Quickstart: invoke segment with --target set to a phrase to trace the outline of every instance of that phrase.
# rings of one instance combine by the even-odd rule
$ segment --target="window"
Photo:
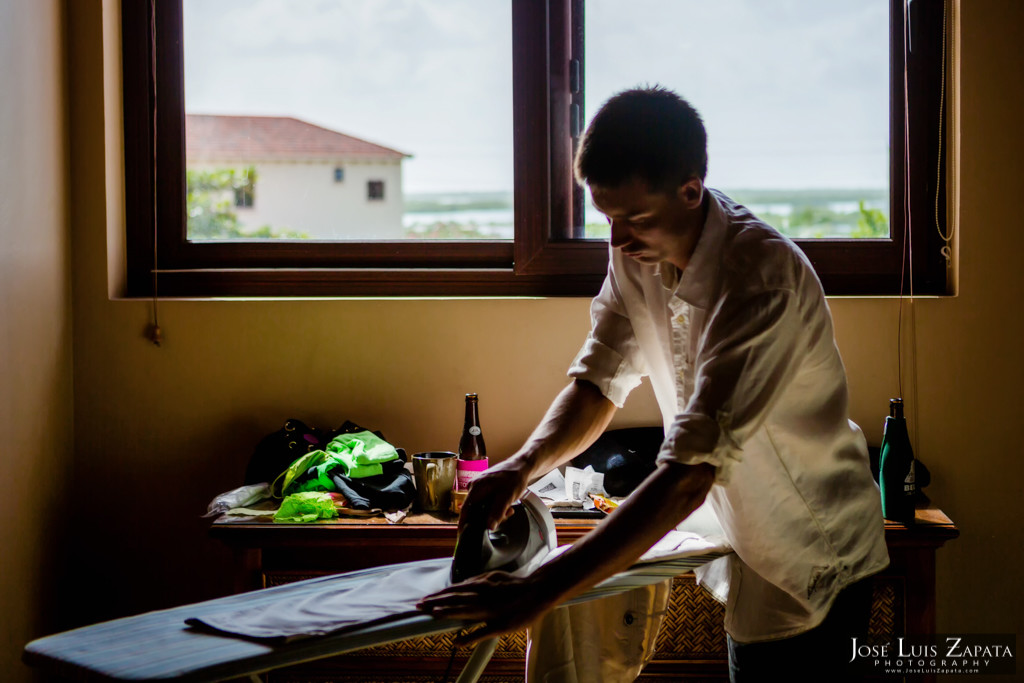
[[[380,180],[371,180],[367,182],[367,200],[384,200],[384,181]]]
[[[234,206],[237,208],[252,208],[254,201],[254,184],[251,176],[247,175],[244,183],[234,189]]]
[[[369,38],[406,20],[430,27],[431,12],[439,12],[438,30],[459,26],[460,9],[430,0],[409,0],[403,12],[372,12],[372,0],[339,0],[299,5],[286,28],[292,43],[299,34],[303,49],[332,44],[332,30],[294,24],[308,8],[343,11],[358,19],[368,68],[314,72],[309,62],[266,47],[269,34],[257,33],[255,44],[235,51],[242,60],[281,58],[298,85],[290,98],[278,97],[274,111],[208,111],[201,107],[204,90],[190,90],[189,61],[205,54],[197,45],[217,45],[278,23],[265,13],[276,4],[266,1],[252,17],[237,0],[123,0],[126,169],[130,295],[150,294],[155,269],[165,295],[534,294],[591,295],[599,288],[607,262],[607,246],[587,215],[587,198],[571,177],[575,138],[607,91],[647,74],[688,96],[704,114],[712,142],[719,122],[742,113],[750,118],[749,136],[763,135],[750,102],[715,110],[710,98],[673,83],[656,69],[675,60],[683,74],[698,67],[688,56],[669,57],[616,83],[622,63],[612,52],[618,44],[658,45],[668,42],[653,39],[658,22],[642,21],[651,35],[622,38],[613,32],[626,28],[611,0],[514,0],[466,5],[497,13],[454,35],[479,51],[479,58],[458,54],[464,69],[448,69],[445,51],[409,58],[413,39]],[[790,204],[767,217],[783,229],[811,219],[830,226],[823,239],[795,234],[831,294],[897,293],[903,271],[914,272],[915,292],[944,292],[945,265],[936,242],[935,213],[944,222],[943,180],[938,159],[942,41],[942,1],[911,4],[911,43],[904,89],[904,0],[874,0],[888,21],[888,149],[888,174],[869,195],[832,198],[819,210]],[[194,234],[189,173],[253,167],[261,186],[259,206],[249,206],[230,237],[213,240]],[[364,203],[394,213],[398,234],[383,232],[378,225],[342,225],[342,218],[370,220],[347,205],[278,219],[270,213],[290,181],[307,193],[315,183],[282,180],[277,170],[286,165],[334,174],[335,199],[366,185]],[[384,75],[440,68],[450,85],[472,75],[475,61],[485,62],[498,94],[452,105],[447,90],[428,102],[408,102],[413,85],[371,90]],[[383,137],[355,120],[328,121],[332,107],[322,103],[325,77],[347,88],[351,80],[368,94],[360,99],[395,111],[441,110],[429,123],[410,118]],[[413,171],[430,157],[459,156],[463,182],[478,191],[446,194],[447,187],[429,188],[434,173]],[[693,13],[678,26],[739,31],[738,23],[712,17],[712,3],[677,3]],[[514,154],[506,171],[499,161],[505,150],[484,163],[475,158],[492,149],[471,136],[486,133]],[[721,187],[762,193],[735,197],[757,208],[787,204],[764,188]],[[493,215],[499,206],[512,225],[479,221],[471,231],[446,216]],[[751,0],[735,0],[717,11],[750,10],[769,18],[781,9]],[[742,67],[762,68],[767,59],[732,48],[721,53]],[[234,9],[233,20],[254,23],[222,30],[210,17],[216,7]],[[801,11],[821,25],[830,5],[806,0]],[[794,42],[791,36],[762,31],[762,51]],[[306,153],[266,162],[282,150],[280,140],[297,140]],[[664,7],[652,1],[627,3],[633,16]],[[253,184],[234,193],[238,209],[253,201]],[[507,97],[495,116],[474,102]],[[472,185],[481,178],[507,178],[508,187]],[[280,116],[282,105],[302,101],[308,110]],[[880,237],[854,239],[859,220]],[[698,65],[701,72],[727,66],[722,58]],[[839,38],[818,42],[822,49],[852,44]],[[838,69],[826,81],[845,84],[848,74]],[[801,66],[829,63],[815,52]],[[856,114],[862,103],[847,96],[846,108]],[[385,121],[383,115],[366,111],[363,122]],[[810,97],[843,97],[814,87]],[[712,174],[724,168],[710,149]],[[749,44],[733,34],[721,45]],[[425,32],[421,42],[448,45]],[[904,250],[905,234],[914,235],[913,250]],[[903,183],[906,158],[910,160],[909,183]],[[909,251],[914,267],[901,268]],[[416,141],[442,139],[435,147]],[[270,67],[253,69],[266,78]],[[229,138],[245,142],[229,149]]]

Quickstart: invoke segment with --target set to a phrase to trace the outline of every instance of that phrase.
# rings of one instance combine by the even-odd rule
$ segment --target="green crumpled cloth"
[[[292,494],[284,498],[278,511],[274,514],[273,521],[277,523],[306,523],[313,522],[319,519],[330,519],[338,516],[334,500],[330,494],[324,492],[309,491]]]
[[[383,473],[381,464],[398,458],[397,449],[368,430],[340,435],[331,441],[324,450],[312,450],[296,460],[274,481],[273,492],[276,497],[302,491],[335,491],[336,487],[331,479],[334,470],[339,469],[342,474],[353,479],[378,475]],[[311,469],[315,471],[316,477],[294,485],[293,481]]]
[[[397,450],[390,444],[369,431],[361,431],[353,433],[339,435],[326,445],[326,449],[329,453],[339,458],[348,469],[345,474],[351,478],[357,478],[382,474],[381,464],[398,458]]]

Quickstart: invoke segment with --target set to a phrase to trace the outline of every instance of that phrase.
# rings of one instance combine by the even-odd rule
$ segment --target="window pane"
[[[887,0],[792,0],[765,2],[761,0],[673,0],[587,0],[585,8],[586,62],[585,74],[587,122],[607,98],[622,89],[656,83],[677,91],[701,113],[708,132],[709,171],[706,184],[727,193],[792,238],[889,237],[889,4]],[[592,206],[587,196],[586,236],[607,236],[608,224]]]
[[[432,238],[512,239],[513,219],[511,12],[510,1],[431,0],[183,0],[185,80],[188,239],[251,239],[383,240]]]

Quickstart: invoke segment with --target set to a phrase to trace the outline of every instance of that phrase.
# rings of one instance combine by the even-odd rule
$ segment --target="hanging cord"
[[[916,310],[914,306],[914,276],[912,216],[911,187],[911,160],[909,146],[909,70],[910,20],[908,3],[904,2],[905,33],[904,54],[904,133],[905,137],[904,154],[904,202],[906,215],[904,229],[903,259],[901,269],[897,345],[898,367],[898,381],[900,396],[905,397],[903,390],[903,352],[902,347],[904,286],[909,289],[909,305],[910,383],[913,394],[910,407],[914,417],[911,421],[912,441],[916,444],[918,433],[918,409],[916,335]],[[936,193],[936,225],[938,225],[938,187]],[[941,179],[941,150],[939,156],[939,171]],[[944,18],[943,41],[945,40],[945,9]],[[909,278],[905,278],[904,273],[909,268]],[[944,249],[948,250],[948,242]],[[943,54],[945,49],[943,42]]]
[[[953,227],[951,223],[948,232],[944,233],[941,225],[939,212],[940,186],[942,175],[943,126],[944,122],[943,108],[944,104],[946,65],[947,17],[945,0],[943,0],[942,6],[943,24],[941,36],[942,46],[940,68],[940,98],[938,114],[938,139],[937,172],[935,195],[935,225],[938,233],[944,244],[939,251],[945,259],[946,267],[950,268],[952,255],[950,245],[953,235]]]
[[[151,83],[152,123],[152,206],[153,236],[152,285],[153,294],[152,301],[152,322],[147,328],[145,336],[157,347],[161,347],[162,337],[162,332],[159,324],[158,299],[158,207],[157,176],[158,172],[157,153],[157,87],[156,83],[157,73],[156,40],[156,0],[150,0],[150,9],[151,67],[150,77]]]
[[[911,205],[910,198],[910,173],[909,130],[908,75],[910,28],[908,1],[904,0],[903,4],[904,20],[904,72],[903,76],[904,104],[904,174],[903,178],[904,218],[904,229],[899,288],[897,338],[897,376],[899,397],[903,398],[903,358],[902,345],[904,288],[906,281],[906,269],[908,258],[908,249],[910,238]]]

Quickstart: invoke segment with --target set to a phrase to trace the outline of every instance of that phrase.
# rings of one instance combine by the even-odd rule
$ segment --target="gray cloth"
[[[303,637],[318,636],[419,614],[415,604],[422,598],[450,585],[451,558],[394,565],[389,570],[366,576],[359,575],[337,581],[323,591],[302,598],[286,599],[252,608],[186,619],[186,623],[248,638],[290,640]]]

